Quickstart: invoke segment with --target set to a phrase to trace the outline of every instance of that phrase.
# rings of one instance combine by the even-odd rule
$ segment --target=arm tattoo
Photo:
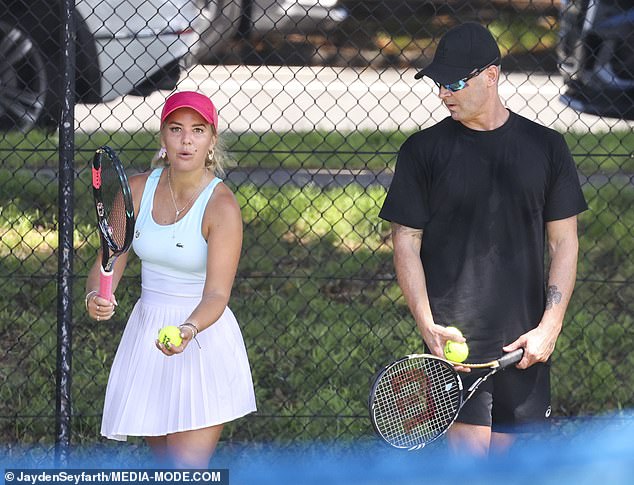
[[[405,226],[399,224],[393,223],[392,228],[393,233],[398,233],[401,235],[409,236],[417,239],[422,240],[422,229],[418,229],[412,228]]]
[[[546,309],[551,309],[555,304],[559,304],[562,298],[562,294],[556,285],[548,286],[546,298]]]

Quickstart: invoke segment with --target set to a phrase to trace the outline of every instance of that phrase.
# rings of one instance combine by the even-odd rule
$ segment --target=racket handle
[[[514,364],[518,363],[522,358],[524,353],[524,349],[520,348],[505,355],[498,360],[498,364],[499,364],[498,368],[502,369]]]
[[[110,301],[112,300],[112,289],[113,271],[105,271],[102,266],[101,268],[98,295],[99,296],[106,299]]]

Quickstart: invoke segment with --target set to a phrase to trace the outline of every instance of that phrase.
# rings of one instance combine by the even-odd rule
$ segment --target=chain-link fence
[[[564,133],[574,155],[590,209],[580,217],[580,256],[577,286],[555,354],[553,375],[554,417],[594,414],[629,407],[634,403],[632,333],[634,203],[632,114],[634,77],[634,46],[631,23],[632,1],[463,1],[385,0],[332,2],[247,0],[76,0],[73,20],[76,42],[74,108],[74,191],[57,185],[60,179],[59,112],[65,106],[63,25],[69,25],[59,0],[0,0],[0,268],[0,324],[3,330],[0,402],[0,434],[4,446],[53,443],[55,438],[58,320],[64,316],[58,306],[59,249],[59,198],[73,193],[74,251],[72,278],[72,442],[97,442],[107,374],[128,314],[139,293],[139,263],[133,257],[117,293],[120,304],[115,320],[99,325],[87,318],[83,306],[85,277],[99,247],[89,190],[88,164],[96,147],[107,143],[119,152],[130,173],[147,170],[158,145],[158,112],[165,98],[174,89],[196,89],[208,94],[219,108],[221,134],[229,161],[226,178],[242,206],[245,244],[231,303],[241,325],[252,366],[259,412],[228,427],[223,440],[292,442],[319,439],[350,439],[372,436],[366,405],[369,380],[379,367],[398,356],[422,350],[422,343],[396,283],[391,258],[389,227],[378,218],[400,144],[414,131],[443,119],[447,115],[431,82],[414,80],[414,72],[431,60],[438,38],[451,26],[468,19],[484,23],[496,37],[503,54],[500,93],[509,109]]]

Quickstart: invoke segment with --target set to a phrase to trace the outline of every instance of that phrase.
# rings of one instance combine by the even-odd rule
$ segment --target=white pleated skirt
[[[129,436],[160,436],[172,433],[203,428],[232,421],[256,410],[255,396],[249,363],[243,339],[237,322],[230,309],[226,308],[221,318],[210,327],[198,334],[199,348],[195,341],[190,342],[182,354],[166,356],[156,348],[155,343],[160,328],[167,325],[180,325],[200,301],[200,297],[191,298],[177,297],[144,289],[128,320],[112,366],[106,392],[102,421],[101,434],[110,439],[124,441]]]

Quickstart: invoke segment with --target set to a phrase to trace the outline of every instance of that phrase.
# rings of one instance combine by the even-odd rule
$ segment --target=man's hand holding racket
[[[518,368],[525,369],[539,362],[547,362],[555,348],[555,344],[560,330],[553,331],[541,324],[539,326],[520,336],[513,342],[502,348],[506,352],[511,352],[521,348],[524,352],[523,358],[517,365]]]

